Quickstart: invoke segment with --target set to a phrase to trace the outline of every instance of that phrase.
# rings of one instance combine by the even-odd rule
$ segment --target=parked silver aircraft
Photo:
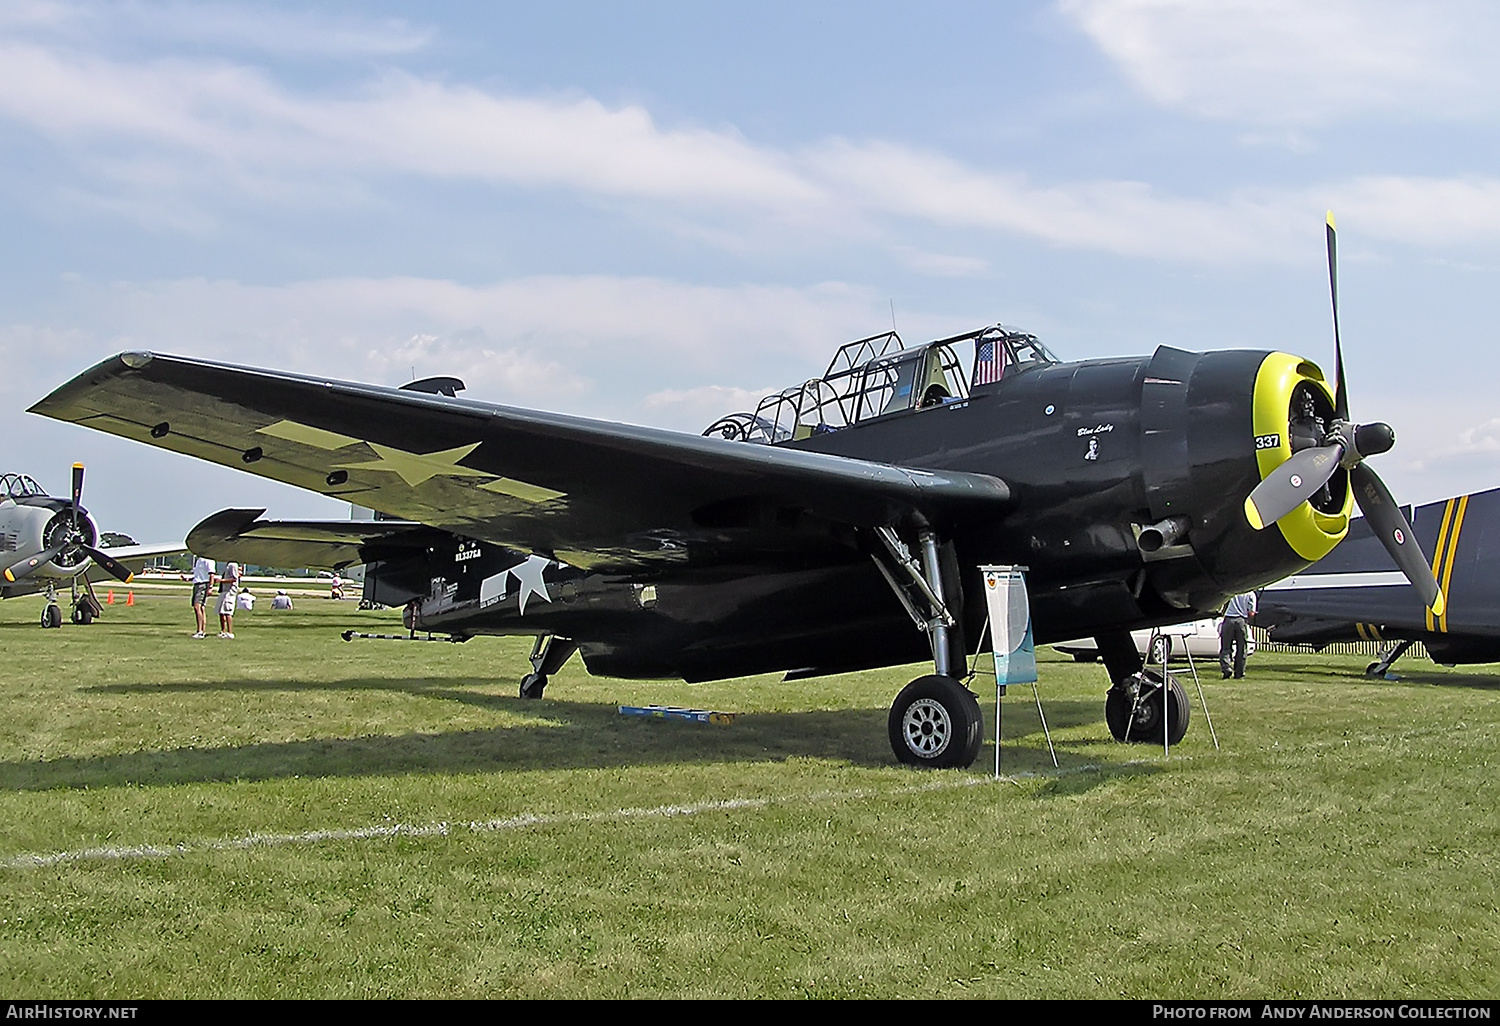
[[[59,627],[63,618],[57,602],[57,588],[64,580],[70,584],[73,622],[89,624],[101,610],[86,573],[92,565],[123,582],[128,582],[149,558],[185,552],[182,543],[122,546],[104,549],[97,546],[101,536],[97,525],[81,504],[84,467],[78,462],[73,466],[71,499],[50,497],[28,474],[6,474],[0,475],[0,598],[47,592],[49,600],[42,613],[42,626]]]

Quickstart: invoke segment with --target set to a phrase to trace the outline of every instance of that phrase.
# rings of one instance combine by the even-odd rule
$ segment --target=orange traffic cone
[[[126,603],[127,606],[133,606],[135,603],[133,592],[132,590],[128,595]]]
[[[106,600],[107,604],[115,604],[115,597],[114,593],[112,589],[108,591]]]

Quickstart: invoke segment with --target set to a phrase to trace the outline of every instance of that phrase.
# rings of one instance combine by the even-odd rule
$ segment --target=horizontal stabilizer
[[[187,547],[200,556],[258,565],[291,568],[333,569],[390,558],[422,549],[444,533],[420,524],[406,521],[354,520],[324,521],[271,521],[258,519],[265,513],[264,509],[225,509],[208,517],[188,532]]]

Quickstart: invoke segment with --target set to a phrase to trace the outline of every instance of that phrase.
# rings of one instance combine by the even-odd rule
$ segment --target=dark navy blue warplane
[[[390,519],[341,524],[263,521],[260,510],[228,510],[205,521],[188,538],[197,553],[264,564],[336,567],[366,563],[371,598],[408,608],[410,627],[464,638],[485,633],[538,636],[522,696],[535,697],[574,650],[599,674],[703,680],[776,671],[798,678],[931,659],[934,672],[911,682],[894,701],[887,724],[897,759],[920,766],[968,766],[978,754],[982,727],[977,698],[962,684],[985,623],[980,564],[1027,565],[1036,642],[1096,636],[1111,679],[1105,718],[1119,739],[1157,739],[1186,730],[1189,705],[1181,687],[1145,671],[1129,631],[1215,613],[1231,595],[1271,584],[1325,557],[1344,537],[1356,501],[1400,566],[1442,602],[1399,509],[1363,459],[1394,443],[1390,427],[1350,421],[1343,373],[1333,389],[1316,363],[1282,351],[1189,352],[1162,346],[1151,356],[1059,363],[1035,337],[996,326],[907,348],[893,332],[843,345],[825,373],[692,435],[464,401],[456,379],[431,379],[394,389],[128,351],[82,373],[31,410],[350,501]]]

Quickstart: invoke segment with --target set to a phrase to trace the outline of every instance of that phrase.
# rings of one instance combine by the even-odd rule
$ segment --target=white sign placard
[[[999,567],[981,567],[990,620],[997,684],[1003,686],[1009,684],[1034,683],[1038,680],[1028,596],[1023,571],[1020,567],[1003,566]]]

